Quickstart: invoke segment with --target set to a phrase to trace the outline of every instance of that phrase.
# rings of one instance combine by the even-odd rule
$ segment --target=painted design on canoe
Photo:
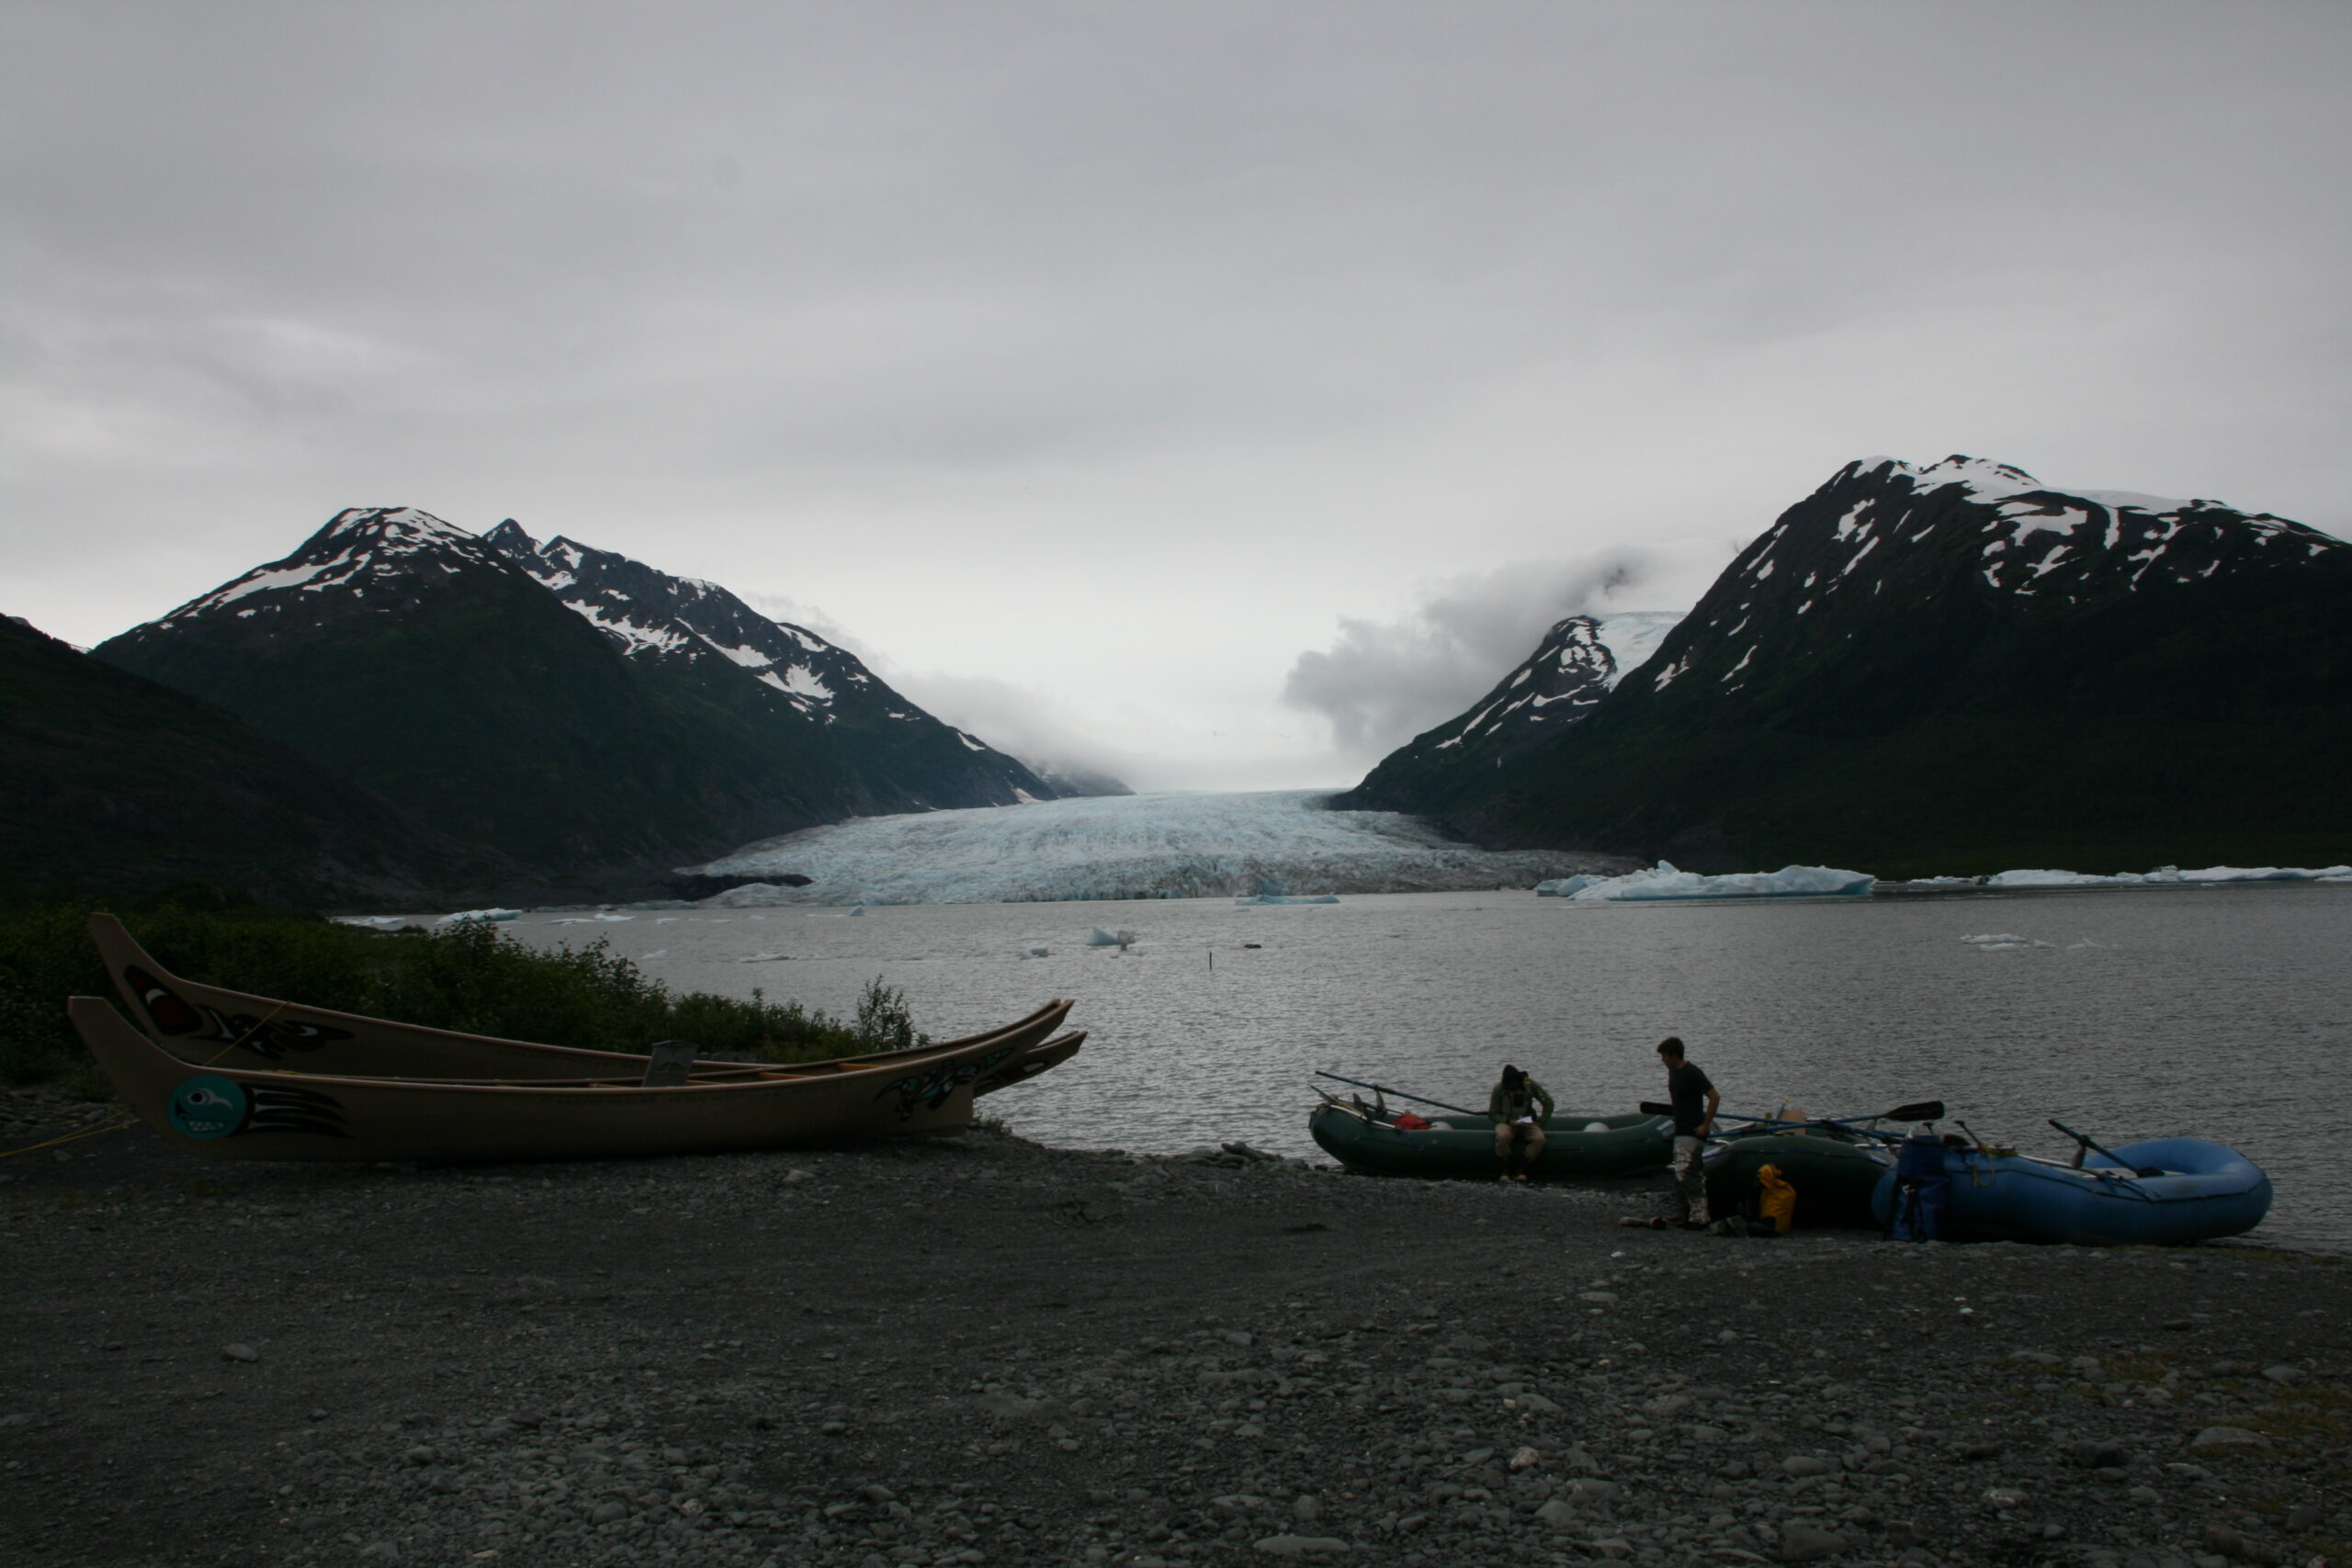
[[[283,1020],[249,1012],[230,1014],[214,1008],[190,1003],[142,966],[126,965],[121,976],[161,1036],[232,1044],[274,1062],[292,1053],[312,1051],[326,1043],[352,1038],[347,1031],[296,1020]]]
[[[922,1073],[909,1075],[884,1087],[873,1097],[878,1100],[895,1094],[899,1097],[897,1113],[902,1121],[944,1104],[958,1088],[991,1074],[1016,1053],[1012,1047],[1004,1047],[976,1060],[942,1063]]]
[[[348,1139],[340,1103],[329,1094],[287,1085],[244,1084],[219,1075],[199,1075],[181,1081],[169,1097],[166,1112],[171,1126],[189,1137],[207,1140],[255,1133],[292,1133]]]
[[[184,1079],[169,1096],[167,1113],[172,1126],[190,1138],[209,1139],[232,1135],[243,1125],[249,1103],[243,1089],[232,1080],[209,1074]]]

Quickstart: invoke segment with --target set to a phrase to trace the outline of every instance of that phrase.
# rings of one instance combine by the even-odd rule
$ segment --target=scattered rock
[[[1781,1467],[1786,1473],[1793,1477],[1823,1476],[1836,1473],[1839,1468],[1835,1461],[1819,1456],[1800,1454],[1785,1457]]]
[[[1295,1558],[1341,1554],[1351,1550],[1348,1541],[1338,1538],[1281,1534],[1260,1539],[1253,1543],[1255,1551],[1278,1557]]]
[[[2215,1426],[2203,1428],[2195,1434],[2188,1445],[2190,1451],[2200,1455],[2258,1452],[2271,1448],[2270,1439],[2262,1434],[2235,1426]]]
[[[1846,1551],[1848,1544],[1843,1536],[1809,1524],[1792,1523],[1782,1528],[1777,1555],[1779,1561],[1790,1562],[1809,1562]]]
[[[2074,1442],[2067,1448],[2065,1456],[2069,1464],[2086,1469],[2128,1466],[2132,1456],[2124,1445],[2110,1439],[2085,1438]]]
[[[237,1343],[224,1346],[221,1353],[224,1359],[232,1362],[251,1364],[258,1361],[260,1358],[258,1350],[250,1345]]]

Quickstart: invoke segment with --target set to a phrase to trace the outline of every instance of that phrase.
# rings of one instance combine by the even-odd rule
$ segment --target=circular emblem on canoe
[[[185,1135],[198,1139],[220,1138],[235,1132],[243,1121],[248,1103],[246,1093],[236,1082],[219,1076],[202,1075],[185,1079],[172,1093],[167,1111],[172,1127]]]

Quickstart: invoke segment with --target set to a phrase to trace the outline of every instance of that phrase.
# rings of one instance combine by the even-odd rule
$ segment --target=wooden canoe
[[[599,1158],[763,1149],[832,1140],[954,1131],[970,1123],[975,1083],[1005,1067],[1025,1046],[997,1038],[946,1046],[888,1063],[826,1063],[762,1069],[750,1077],[646,1089],[632,1081],[573,1082],[363,1077],[190,1063],[160,1048],[104,999],[78,996],[69,1000],[69,1017],[130,1108],[170,1143],[199,1157],[243,1159],[486,1161]]]
[[[146,953],[115,916],[96,912],[89,919],[89,932],[132,1019],[164,1051],[192,1063],[296,1068],[344,1077],[562,1080],[644,1077],[647,1056],[481,1036],[325,1010],[202,984],[175,976]],[[837,1060],[834,1066],[877,1066],[1019,1035],[1023,1052],[989,1074],[982,1094],[1025,1080],[1075,1054],[1075,1045],[1046,1060],[1037,1051],[1075,1004],[1057,998],[1023,1019],[989,1032],[944,1043]],[[698,1081],[764,1071],[775,1063],[698,1061],[692,1076]]]

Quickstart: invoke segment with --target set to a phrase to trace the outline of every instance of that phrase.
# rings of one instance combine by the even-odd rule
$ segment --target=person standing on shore
[[[1688,1229],[1704,1228],[1710,1219],[1702,1159],[1706,1138],[1711,1134],[1721,1096],[1704,1072],[1686,1059],[1684,1043],[1679,1037],[1668,1036],[1656,1048],[1668,1071],[1668,1096],[1674,1122],[1672,1167],[1676,1179],[1677,1224]]]
[[[1490,1097],[1488,1114],[1495,1123],[1495,1147],[1502,1170],[1498,1179],[1526,1181],[1527,1173],[1539,1160],[1545,1144],[1544,1122],[1555,1112],[1555,1101],[1547,1090],[1516,1066],[1506,1064]],[[1525,1150],[1523,1161],[1518,1158],[1521,1149]]]

